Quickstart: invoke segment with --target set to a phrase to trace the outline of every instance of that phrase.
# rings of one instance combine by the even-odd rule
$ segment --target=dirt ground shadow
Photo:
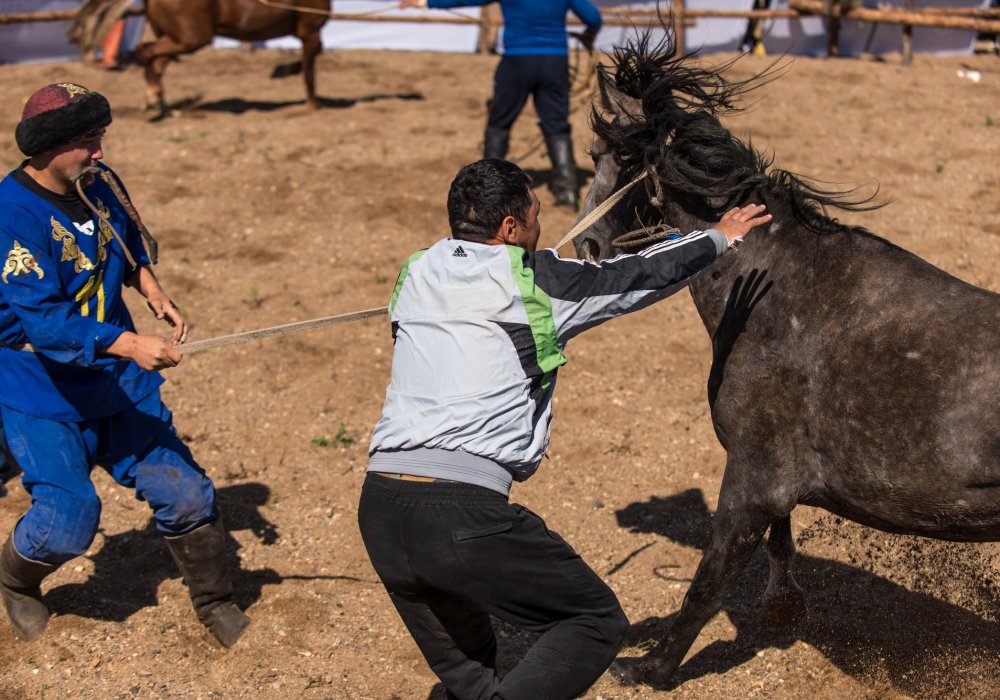
[[[143,608],[157,605],[157,589],[162,582],[180,575],[151,517],[145,527],[106,537],[102,547],[92,558],[94,571],[86,581],[54,587],[46,594],[46,602],[54,613],[79,615],[99,620],[124,621]],[[244,609],[260,599],[262,586],[279,584],[284,577],[272,569],[247,570],[242,567],[238,552],[240,545],[232,536],[233,531],[248,530],[265,546],[274,545],[278,539],[278,529],[261,514],[259,507],[266,502],[271,489],[261,483],[247,483],[218,489],[217,498],[229,536],[228,557],[233,577],[236,602]]]
[[[673,681],[675,687],[700,676],[725,673],[753,658],[763,647],[787,648],[800,639],[819,650],[842,671],[863,682],[884,681],[902,693],[920,697],[966,697],[970,687],[996,687],[1000,677],[996,662],[1000,655],[1000,623],[986,619],[966,609],[908,589],[884,577],[845,563],[797,553],[793,566],[794,575],[805,591],[808,609],[807,619],[785,629],[768,629],[760,626],[761,602],[767,578],[768,563],[765,552],[760,548],[730,593],[723,609],[738,632],[734,641],[716,640],[693,655],[680,667]],[[701,489],[690,489],[669,497],[632,504],[616,513],[620,524],[637,532],[657,534],[684,546],[702,549],[711,536],[711,517]],[[677,613],[662,617],[651,617],[633,623],[626,645],[641,646],[661,640]],[[674,576],[673,569],[657,567],[651,575],[670,581],[688,581]],[[953,665],[958,658],[967,669],[980,660],[980,670],[972,678]],[[983,601],[986,608],[999,602]]]

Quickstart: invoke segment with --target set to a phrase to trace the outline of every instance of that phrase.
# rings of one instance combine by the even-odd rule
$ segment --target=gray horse
[[[661,220],[685,230],[706,228],[731,206],[763,201],[774,218],[769,227],[751,234],[741,246],[692,283],[690,291],[714,346],[707,391],[716,434],[727,452],[727,462],[709,544],[667,637],[628,672],[657,685],[666,685],[704,625],[718,611],[737,576],[770,527],[767,549],[771,566],[764,613],[765,623],[791,622],[804,612],[804,599],[788,568],[794,552],[789,515],[798,503],[812,505],[880,530],[958,541],[1000,541],[1000,295],[968,284],[864,229],[842,225],[825,215],[825,208],[872,209],[870,200],[822,189],[788,172],[770,169],[769,162],[722,127],[717,117],[735,109],[741,94],[775,77],[772,72],[743,82],[728,82],[718,70],[702,69],[675,55],[671,36],[656,44],[646,36],[616,51],[612,70],[600,74],[601,108],[593,114],[595,178],[580,217],[645,171],[647,187],[636,187],[600,221],[575,239],[578,256],[595,261],[616,254],[611,241],[626,232]]]

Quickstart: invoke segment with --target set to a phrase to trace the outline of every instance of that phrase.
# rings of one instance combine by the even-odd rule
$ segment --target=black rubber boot
[[[41,599],[40,582],[57,569],[58,565],[26,559],[16,551],[11,534],[0,553],[0,593],[12,624],[16,636],[27,642],[39,637],[46,627],[50,616],[49,611]]]
[[[226,559],[226,534],[221,518],[184,535],[165,538],[169,549],[182,574],[189,591],[193,606],[200,620],[224,647],[232,647],[250,623],[249,619],[232,600],[233,589]]]
[[[509,146],[509,140],[510,130],[488,127],[486,128],[484,136],[484,158],[497,158],[502,159],[506,158]]]
[[[553,167],[550,189],[555,199],[555,205],[567,207],[577,212],[579,204],[579,188],[577,178],[577,171],[573,153],[573,148],[570,134],[558,134],[556,135],[546,135],[545,139],[547,148]]]

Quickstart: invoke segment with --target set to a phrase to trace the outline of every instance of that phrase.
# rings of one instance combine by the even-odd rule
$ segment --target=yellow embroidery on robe
[[[75,300],[79,303],[81,316],[89,316],[90,312],[89,305],[90,300],[96,295],[97,299],[96,306],[96,318],[99,322],[104,321],[105,307],[105,296],[103,284],[103,269],[95,276],[91,276],[75,296]]]
[[[76,242],[76,237],[53,217],[50,217],[50,223],[53,227],[52,234],[53,239],[62,242],[63,246],[61,254],[61,261],[74,261],[74,270],[78,273],[85,270],[93,270],[95,266],[93,262],[82,252]]]
[[[98,263],[103,262],[107,257],[106,247],[113,238],[113,233],[107,219],[110,217],[110,211],[104,204],[100,198],[96,198],[95,208],[99,211],[98,254]]]
[[[4,283],[8,283],[8,277],[11,273],[16,277],[22,274],[30,276],[30,272],[35,272],[41,280],[44,276],[44,272],[28,249],[22,246],[15,239],[13,247],[9,253],[5,263],[1,277]]]

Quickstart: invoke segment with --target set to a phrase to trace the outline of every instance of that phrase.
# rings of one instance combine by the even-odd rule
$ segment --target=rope
[[[219,347],[244,343],[269,337],[287,334],[293,332],[388,315],[388,307],[376,308],[276,326],[218,337],[177,346],[177,350],[185,355],[194,354]]]
[[[276,326],[224,336],[186,344],[177,348],[185,355],[194,354],[219,347],[244,343],[275,336],[332,325],[388,315],[388,306]],[[556,247],[561,247],[579,233],[587,228],[600,218],[612,207],[634,186],[649,174],[645,170],[642,174],[613,194],[573,227]]]
[[[632,253],[637,252],[657,242],[670,239],[679,238],[681,234],[680,229],[661,222],[657,224],[628,232],[614,239],[610,244],[618,251],[624,253]]]
[[[177,350],[184,355],[190,355],[225,346],[245,343],[269,337],[360,320],[388,315],[388,307],[376,308],[292,323],[217,337],[176,346]],[[0,343],[0,347],[29,352],[37,352],[30,343],[22,343],[6,345]]]
[[[222,336],[177,346],[177,350],[184,355],[195,354],[216,348],[307,330],[388,315],[388,306],[370,309],[286,324]],[[645,171],[632,181],[614,193],[574,226],[554,248],[558,249],[603,216],[633,187],[648,175],[650,171]],[[29,342],[24,344],[7,346],[13,349],[31,352],[35,351]],[[111,230],[134,266],[132,259],[117,233],[112,226]],[[77,188],[83,198],[82,189],[77,178]],[[84,197],[88,205],[96,212],[92,204]]]
[[[288,10],[303,13],[322,15],[329,18],[335,16],[334,12],[288,4],[269,0],[257,0],[259,4],[270,8]],[[337,13],[340,17],[361,18],[370,17],[384,14],[400,8],[394,3],[388,3],[387,7],[370,11],[357,13]],[[440,8],[450,14],[469,20],[469,23],[475,23],[475,20],[464,14],[452,9]]]
[[[575,224],[573,228],[566,234],[554,248],[557,250],[585,230],[602,217],[616,204],[638,183],[649,175],[649,171],[646,170],[629,183],[614,193],[581,220]]]

